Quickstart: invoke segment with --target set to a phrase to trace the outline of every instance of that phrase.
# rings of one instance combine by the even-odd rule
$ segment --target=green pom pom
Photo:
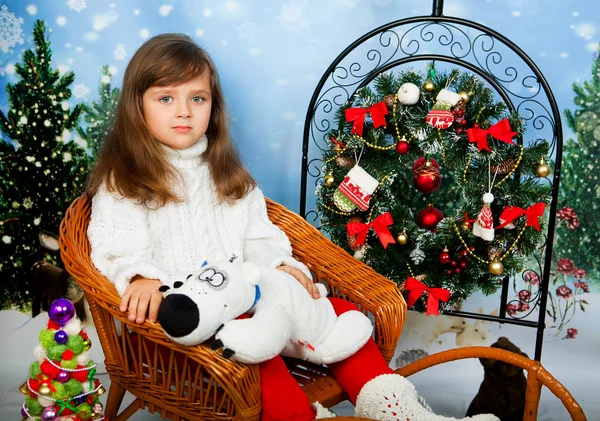
[[[64,388],[66,392],[67,396],[75,396],[83,392],[83,387],[81,382],[73,378],[64,383]]]
[[[83,338],[79,335],[71,335],[73,336],[69,336],[66,344],[67,346],[75,355],[76,356],[80,354],[84,351],[84,347]]]
[[[45,349],[48,349],[51,345],[56,343],[55,340],[55,331],[51,331],[51,330],[46,329],[41,331],[39,335],[39,339],[42,345]]]
[[[40,366],[40,362],[36,361],[32,363],[30,367],[30,377],[36,379],[37,379],[38,375],[42,373]]]
[[[77,368],[77,362],[76,357],[75,357],[70,360],[61,360],[61,366],[64,368],[70,369],[74,369]]]
[[[91,367],[95,365],[96,364],[92,361],[94,360],[90,360],[87,364],[86,367]]]
[[[47,349],[47,357],[54,361],[59,361],[62,359],[62,355],[67,349],[66,345],[61,345],[54,342],[54,343],[50,345]]]
[[[36,398],[29,397],[25,400],[27,408],[27,409],[30,415],[36,416],[40,415],[43,408],[39,403],[37,399]]]
[[[61,400],[66,398],[69,396],[66,391],[65,386],[65,385],[57,381],[53,381],[51,382],[56,391],[52,393],[52,398],[56,400]]]
[[[76,407],[77,409],[77,413],[79,413],[83,411],[86,415],[85,417],[81,417],[81,418],[86,419],[90,417],[92,413],[92,408],[89,404],[85,403],[83,403]]]

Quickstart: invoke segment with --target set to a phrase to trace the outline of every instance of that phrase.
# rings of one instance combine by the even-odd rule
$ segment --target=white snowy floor
[[[588,294],[589,305],[586,313],[579,312],[571,324],[580,332],[575,340],[562,340],[553,336],[552,331],[547,331],[543,350],[542,363],[577,399],[590,421],[600,421],[600,403],[598,399],[600,387],[600,367],[598,359],[600,348],[600,329],[595,323],[600,317],[600,293]],[[48,321],[45,313],[33,319],[22,313],[8,310],[0,312],[0,336],[2,343],[0,352],[0,418],[7,421],[20,419],[20,410],[24,396],[17,390],[26,378],[29,366],[34,361],[33,350],[38,341],[38,334]],[[420,393],[424,395],[437,413],[458,417],[464,415],[469,404],[477,391],[483,375],[483,371],[477,359],[451,363],[419,373],[411,378]],[[479,337],[466,338],[468,342],[489,345],[499,336],[506,336],[532,357],[534,351],[535,337],[533,329],[527,328],[490,324],[477,326],[479,331],[485,330],[485,341]],[[564,421],[570,419],[561,402],[546,389],[542,394],[538,420],[543,421]],[[102,350],[93,327],[86,327],[92,342],[92,357],[98,366],[99,379],[109,388],[109,380],[104,368]],[[407,327],[400,341],[397,352],[417,346],[422,347],[422,341]],[[427,349],[432,352],[456,346],[456,335],[448,333],[443,335]],[[130,419],[136,421],[160,420],[159,415],[139,412]],[[333,409],[339,415],[352,415],[352,407],[348,404],[342,404]],[[490,311],[497,300],[493,298],[480,298],[476,305],[490,304]],[[128,397],[127,404],[133,397]]]

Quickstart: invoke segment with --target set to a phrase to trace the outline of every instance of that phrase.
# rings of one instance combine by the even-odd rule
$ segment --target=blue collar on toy
[[[250,311],[257,303],[261,297],[261,293],[260,289],[258,285],[255,285],[255,297],[254,301],[252,305],[248,311]]]

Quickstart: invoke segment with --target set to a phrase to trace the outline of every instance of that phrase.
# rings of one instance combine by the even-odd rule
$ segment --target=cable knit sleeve
[[[114,283],[119,294],[123,295],[132,278],[137,275],[151,279],[158,279],[164,282],[167,278],[167,272],[152,260],[152,241],[147,222],[148,211],[145,207],[125,198],[121,198],[110,192],[103,186],[96,194],[92,201],[92,212],[87,234],[91,248],[91,260],[101,273]]]
[[[290,242],[285,233],[276,226],[269,220],[267,212],[265,199],[261,190],[257,187],[245,197],[248,202],[248,221],[245,232],[243,253],[244,255],[244,260],[251,261],[263,267],[270,268],[275,268],[283,264],[300,270],[306,274],[309,278],[313,277],[306,266],[292,257],[292,248]]]

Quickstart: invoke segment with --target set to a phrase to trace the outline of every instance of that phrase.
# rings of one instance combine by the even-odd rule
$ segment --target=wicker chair
[[[129,321],[119,309],[120,298],[114,286],[96,270],[89,256],[90,248],[86,233],[91,210],[91,201],[83,195],[70,206],[61,224],[59,240],[61,255],[67,270],[79,283],[85,292],[105,357],[105,364],[111,380],[105,411],[106,416],[112,421],[125,421],[138,410],[144,408],[173,420],[259,420],[261,411],[260,398],[260,380],[257,366],[241,364],[225,359],[205,345],[186,347],[173,343],[167,338],[158,324],[146,322],[138,325]],[[314,274],[315,280],[324,283],[332,296],[340,297],[354,302],[374,319],[374,339],[387,361],[391,361],[406,315],[406,304],[396,285],[355,259],[329,241],[303,219],[273,201],[267,200],[269,218],[289,236],[295,257],[306,264]],[[347,398],[326,367],[290,359],[285,361],[289,370],[312,401],[319,401],[329,408]],[[117,416],[118,411],[126,390],[137,398]]]

